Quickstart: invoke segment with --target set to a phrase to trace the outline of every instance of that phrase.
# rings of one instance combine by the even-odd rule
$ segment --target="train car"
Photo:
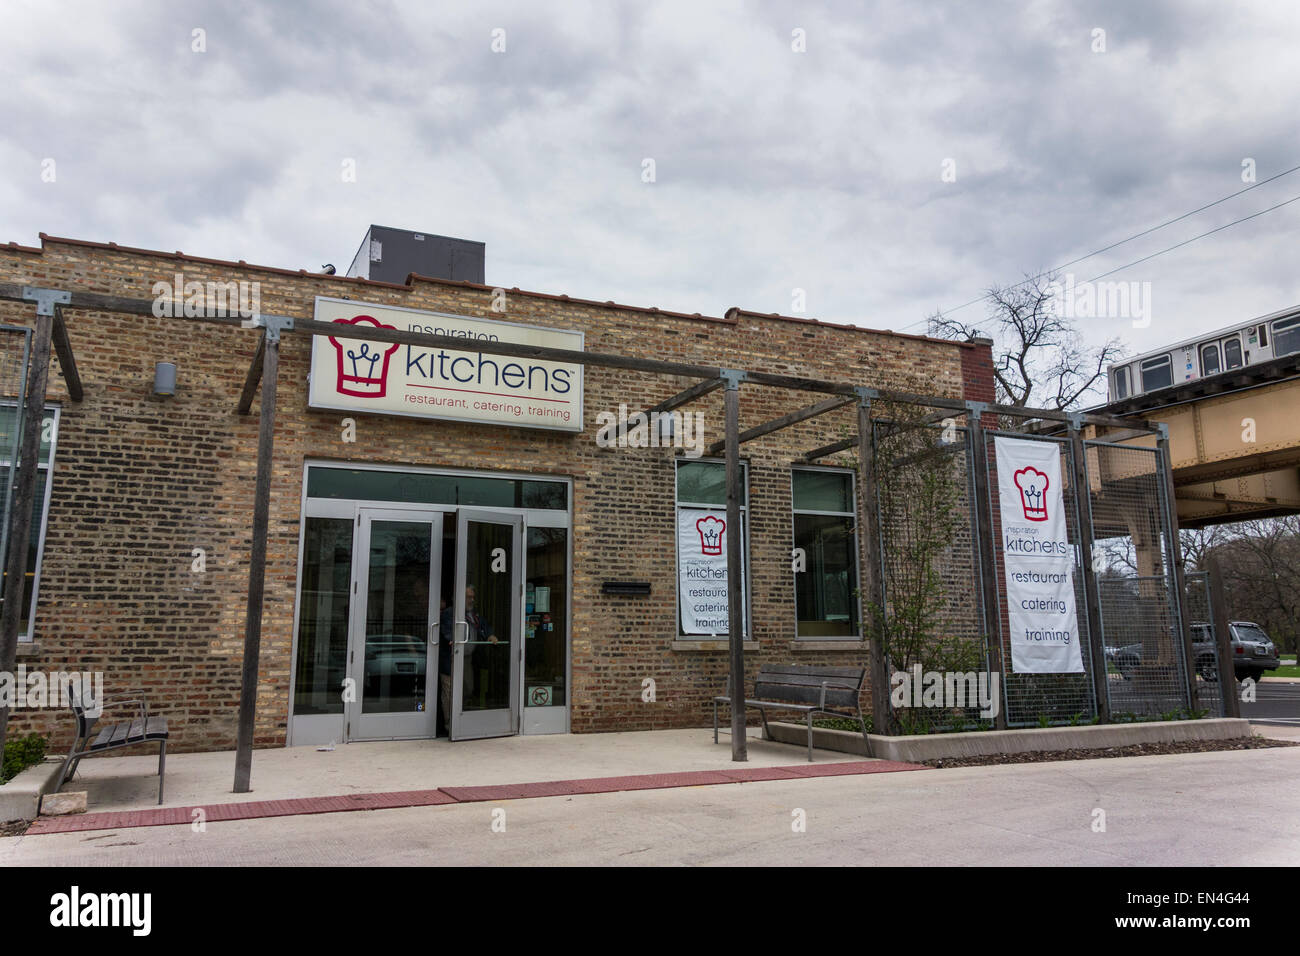
[[[1114,402],[1176,386],[1198,379],[1226,373],[1300,351],[1300,306],[1288,309],[1192,338],[1108,366],[1108,385],[1109,401]]]

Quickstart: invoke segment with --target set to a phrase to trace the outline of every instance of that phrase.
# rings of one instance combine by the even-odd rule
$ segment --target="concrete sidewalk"
[[[339,744],[331,752],[309,747],[264,749],[253,752],[252,793],[233,794],[234,756],[233,751],[168,755],[164,807],[171,807],[503,784],[535,783],[566,779],[787,766],[806,762],[806,747],[761,740],[759,728],[750,728],[747,764],[732,763],[729,738],[725,734],[715,746],[710,729],[695,729],[601,734],[520,736],[451,743],[447,739]],[[153,809],[157,794],[157,752],[129,756],[84,759],[75,778],[63,785],[63,792],[88,791],[88,813]],[[863,758],[833,751],[815,750],[814,763],[860,762]]]

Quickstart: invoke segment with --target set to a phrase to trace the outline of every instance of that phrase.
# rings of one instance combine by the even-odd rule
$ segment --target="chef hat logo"
[[[1048,475],[1030,466],[1014,472],[1014,482],[1020,493],[1023,513],[1026,520],[1037,521],[1044,521],[1048,519],[1045,493],[1049,485]]]
[[[723,554],[723,537],[726,527],[725,521],[711,515],[700,519],[695,523],[703,554],[719,556]]]
[[[340,394],[365,398],[377,398],[386,396],[390,357],[400,346],[395,343],[379,349],[375,344],[353,339],[338,340],[333,336],[328,336],[336,352],[336,366],[337,370],[336,389]],[[335,319],[336,324],[367,325],[396,330],[393,326],[385,325],[368,315],[359,315],[351,319]]]

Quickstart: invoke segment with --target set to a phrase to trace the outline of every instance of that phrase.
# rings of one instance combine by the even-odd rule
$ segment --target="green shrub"
[[[27,736],[7,739],[4,746],[3,765],[0,775],[0,785],[27,768],[39,763],[44,759],[47,743],[46,738],[36,733],[32,733]]]

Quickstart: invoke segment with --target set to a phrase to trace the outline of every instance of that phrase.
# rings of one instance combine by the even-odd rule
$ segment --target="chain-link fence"
[[[1004,415],[991,429],[921,407],[902,413],[892,408],[874,420],[878,528],[885,602],[880,627],[893,688],[890,732],[917,733],[1004,726],[1029,727],[1188,716],[1188,710],[1222,713],[1208,606],[1207,588],[1199,577],[1188,581],[1190,611],[1175,590],[1173,519],[1161,450],[1012,428]],[[949,684],[963,675],[997,681],[1001,713],[997,720],[972,700],[955,701],[935,676]],[[1195,633],[1195,708],[1190,706],[1182,614]],[[1021,487],[1025,462],[1033,462],[1037,486]],[[999,439],[1014,440],[1004,446],[1005,461],[999,461]]]
[[[1186,572],[1184,611],[1191,626],[1193,646],[1193,657],[1196,680],[1196,707],[1214,717],[1227,716],[1223,698],[1222,665],[1214,623],[1215,619],[1208,572]],[[1228,670],[1231,679],[1232,665],[1229,661]]]
[[[1084,443],[1094,546],[1096,550],[1103,640],[1113,666],[1107,682],[1113,719],[1178,715],[1188,704],[1188,677],[1172,558],[1173,541],[1162,456],[1155,448],[1089,441]]]
[[[940,419],[928,409],[891,409],[893,417],[873,421],[877,467],[878,521],[886,609],[885,652],[891,672],[906,675],[895,680],[896,696],[902,703],[889,709],[897,731],[908,733],[987,729],[993,720],[985,713],[991,671],[980,595],[981,583],[969,430],[959,415]],[[934,675],[941,675],[946,685],[940,688]]]
[[[995,575],[999,585],[999,629],[1003,666],[1004,703],[1007,727],[1091,723],[1097,719],[1098,711],[1093,678],[1094,666],[1087,611],[1090,598],[1085,591],[1080,558],[1080,519],[1075,491],[1073,449],[1070,442],[1064,439],[1030,436],[1014,432],[989,430],[986,434],[989,496],[988,511],[993,530],[992,540],[1003,546],[993,548]],[[1057,450],[1059,462],[1054,474],[1047,474],[1048,482],[1058,482],[1062,493],[1066,542],[1073,558],[1068,572],[1074,596],[1076,624],[1073,635],[1083,670],[1076,672],[1017,672],[1013,647],[1012,618],[1009,612],[1005,545],[1009,529],[1003,527],[1001,501],[1001,469],[1008,466],[998,460],[996,439],[1000,437],[1042,443]]]

